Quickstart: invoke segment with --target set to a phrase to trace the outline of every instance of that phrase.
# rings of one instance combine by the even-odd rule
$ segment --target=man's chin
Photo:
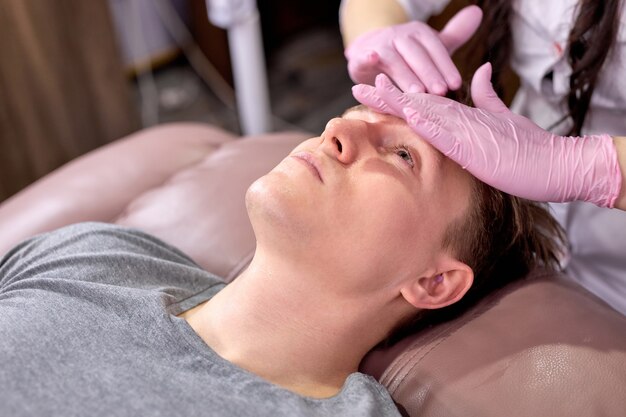
[[[257,180],[248,188],[245,198],[248,215],[256,233],[262,229],[266,233],[279,234],[308,233],[307,228],[312,226],[311,218],[307,221],[306,216],[309,210],[302,210],[308,203],[304,200],[300,190],[285,183],[274,181],[273,175],[269,174]]]

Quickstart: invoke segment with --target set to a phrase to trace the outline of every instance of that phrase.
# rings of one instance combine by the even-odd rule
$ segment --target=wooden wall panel
[[[130,83],[125,76],[110,17],[107,0],[0,0],[0,201],[69,160],[131,132],[139,128],[137,111],[132,100]]]

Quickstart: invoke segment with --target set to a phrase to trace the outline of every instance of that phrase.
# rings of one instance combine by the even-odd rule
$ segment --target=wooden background
[[[106,0],[0,0],[0,202],[33,181],[73,158],[127,134],[139,128],[137,111],[133,103],[129,82],[124,73]]]

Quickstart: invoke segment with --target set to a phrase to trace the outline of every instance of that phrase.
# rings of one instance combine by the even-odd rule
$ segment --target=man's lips
[[[323,184],[323,178],[321,173],[320,164],[312,154],[308,152],[299,152],[292,155],[291,156],[301,162],[309,168],[319,179]]]

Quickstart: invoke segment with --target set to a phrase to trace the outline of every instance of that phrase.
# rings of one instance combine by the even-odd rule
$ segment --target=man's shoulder
[[[83,222],[74,224],[35,236],[21,243],[8,253],[5,258],[17,255],[19,258],[30,257],[38,259],[48,256],[62,257],[67,255],[92,254],[108,254],[112,255],[126,253],[134,253],[159,256],[166,259],[177,258],[178,261],[195,265],[193,261],[178,249],[149,234],[137,229],[129,228],[107,223],[93,222]]]
[[[11,282],[32,278],[52,279],[56,278],[105,283],[115,285],[135,287],[167,287],[173,284],[189,285],[193,288],[204,287],[208,284],[220,282],[219,278],[212,275],[203,270],[183,252],[153,236],[139,230],[103,223],[90,222],[70,225],[26,240],[7,253],[0,263],[0,287],[4,287]]]

